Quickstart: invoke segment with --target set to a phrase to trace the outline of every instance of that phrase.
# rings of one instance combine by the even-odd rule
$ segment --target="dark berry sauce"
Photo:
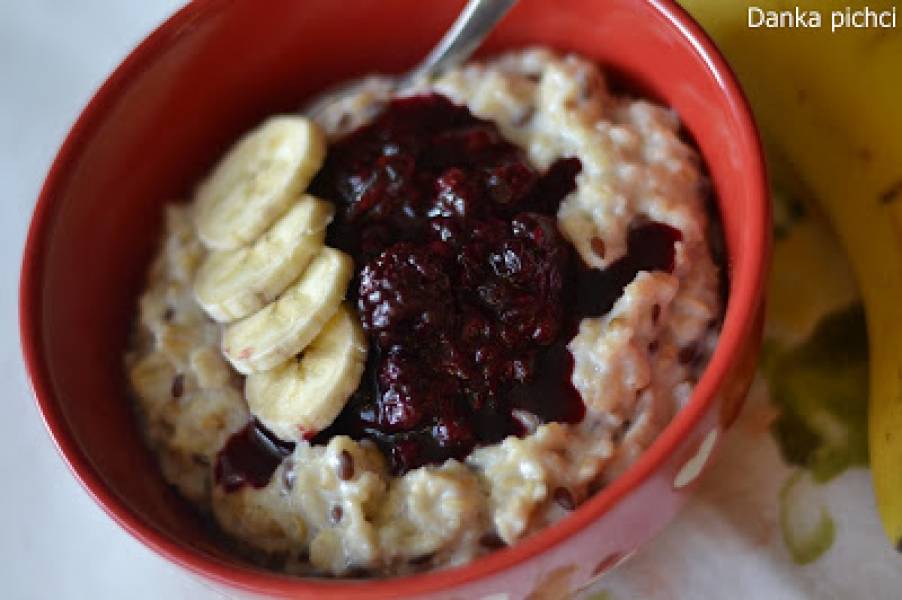
[[[231,436],[217,455],[214,470],[215,481],[228,492],[235,491],[248,484],[255,488],[265,487],[269,482],[274,472],[284,458],[293,451],[295,444],[280,440],[255,420]]]
[[[624,290],[640,271],[656,271],[673,272],[675,260],[674,243],[682,239],[681,232],[663,223],[647,221],[631,224],[627,236],[627,254],[603,270],[580,267],[577,285],[577,313],[590,317],[601,316],[609,312]]]
[[[337,204],[337,217],[329,232],[329,243],[352,254],[359,270],[349,292],[371,344],[362,383],[334,424],[313,440],[320,443],[339,433],[374,440],[386,454],[395,473],[468,454],[474,446],[525,433],[524,412],[532,422],[580,422],[585,408],[571,381],[573,359],[566,347],[583,317],[605,314],[639,270],[672,270],[678,231],[658,222],[635,223],[628,234],[628,254],[603,271],[587,269],[557,229],[556,214],[561,200],[574,189],[581,162],[574,158],[559,159],[544,173],[537,172],[518,148],[500,136],[496,127],[436,94],[395,100],[372,122],[335,143],[310,191]],[[275,466],[258,471],[270,477]],[[238,483],[259,481],[242,475]]]

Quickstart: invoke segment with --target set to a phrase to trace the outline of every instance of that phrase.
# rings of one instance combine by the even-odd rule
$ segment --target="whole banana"
[[[870,350],[869,453],[877,504],[887,534],[893,544],[902,552],[902,29],[841,29],[831,33],[829,11],[838,7],[829,2],[798,0],[800,8],[824,12],[827,22],[820,30],[758,29],[748,27],[746,3],[687,0],[682,3],[696,17],[724,51],[742,81],[760,125],[774,169],[790,171],[800,178],[828,217],[850,259],[862,293],[867,317]],[[755,3],[763,9],[786,9],[785,3],[769,0]],[[874,11],[892,8],[892,1],[867,2]]]

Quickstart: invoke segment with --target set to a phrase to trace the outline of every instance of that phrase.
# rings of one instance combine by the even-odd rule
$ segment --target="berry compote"
[[[230,437],[217,455],[214,467],[214,480],[228,492],[233,492],[248,484],[255,488],[261,488],[267,485],[282,460],[292,452],[295,445],[277,438],[255,419]]]
[[[337,204],[337,218],[329,233],[329,243],[352,254],[359,270],[349,292],[370,342],[367,368],[360,386],[334,424],[316,439],[321,442],[338,433],[374,440],[386,454],[396,475],[425,464],[466,456],[474,446],[525,433],[528,422],[580,422],[585,408],[571,381],[573,361],[566,347],[583,317],[605,314],[639,270],[672,270],[677,231],[662,223],[638,222],[628,233],[629,254],[603,271],[587,269],[558,230],[555,217],[561,200],[574,190],[581,165],[575,157],[558,160],[544,173],[536,172],[519,148],[501,137],[497,127],[437,94],[394,99],[376,120],[334,143],[310,191]]]

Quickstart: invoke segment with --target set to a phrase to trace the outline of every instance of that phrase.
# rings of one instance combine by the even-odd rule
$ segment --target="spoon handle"
[[[440,72],[460,65],[465,62],[480,45],[487,35],[512,7],[518,0],[470,0],[452,26],[422,62],[412,71],[411,76],[415,78],[422,76],[428,77]]]

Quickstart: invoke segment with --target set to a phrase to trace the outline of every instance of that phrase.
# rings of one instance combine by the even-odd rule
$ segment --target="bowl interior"
[[[357,0],[348,3],[331,0],[271,0],[267,2],[202,0],[188,6],[148,39],[109,80],[73,129],[48,178],[37,209],[26,252],[22,296],[23,342],[39,401],[54,438],[80,478],[103,506],[137,535],[237,566],[239,561],[223,553],[187,506],[164,484],[136,429],[125,387],[122,356],[149,260],[156,248],[164,203],[188,198],[195,183],[238,135],[272,112],[295,110],[309,94],[339,80],[373,71],[396,72],[412,66],[440,36],[462,5],[462,0]],[[742,99],[724,94],[730,84],[717,75],[704,52],[671,21],[672,5],[632,0],[522,0],[483,49],[483,54],[536,43],[578,52],[625,73],[636,85],[675,108],[706,159],[715,187],[726,236],[732,291],[725,330],[751,317],[747,301],[760,289],[761,233],[760,171],[746,168],[759,160],[754,134],[748,131]],[[725,368],[731,356],[722,356],[715,363]]]

